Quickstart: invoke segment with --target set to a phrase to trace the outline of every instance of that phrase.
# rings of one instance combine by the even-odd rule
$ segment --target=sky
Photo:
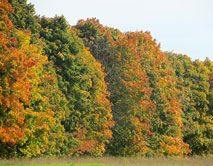
[[[160,43],[163,51],[171,51],[175,53],[187,54],[193,60],[198,59],[203,61],[208,56],[213,62],[213,0],[29,0],[26,2],[34,4],[35,9],[37,14],[41,16],[51,17],[64,15],[70,25],[76,25],[79,19],[95,18],[99,19],[101,24],[121,30],[122,32],[133,31],[150,31],[152,36]]]

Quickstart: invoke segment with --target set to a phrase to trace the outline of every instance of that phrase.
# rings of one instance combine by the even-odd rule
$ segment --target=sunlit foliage
[[[70,26],[63,15],[50,18],[36,16],[33,4],[27,4],[27,0],[0,0],[0,157],[14,157],[65,156],[77,156],[82,155],[101,156],[105,154],[114,156],[179,157],[190,155],[213,156],[213,150],[213,65],[212,61],[208,58],[203,62],[198,60],[192,61],[188,56],[162,51],[159,45],[149,32],[122,32],[117,29],[103,26],[98,19],[93,18],[85,20],[79,20],[76,26]]]

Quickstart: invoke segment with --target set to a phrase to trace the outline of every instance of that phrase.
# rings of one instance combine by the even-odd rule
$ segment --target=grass
[[[0,160],[0,166],[42,166],[93,166],[213,166],[213,158],[176,158],[166,159],[158,158],[154,159],[140,158],[134,158],[114,157],[102,157],[94,158],[82,157],[78,157],[80,158],[76,158],[56,159],[50,158],[30,159],[18,159],[4,160]]]
[[[2,166],[42,166],[40,165],[45,166],[104,166],[106,165],[100,164],[29,164],[31,165],[27,164],[0,164]]]

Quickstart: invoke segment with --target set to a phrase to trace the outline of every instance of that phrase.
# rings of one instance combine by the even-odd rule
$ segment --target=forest
[[[85,20],[79,20],[76,25],[69,25],[64,16],[56,16],[52,18],[37,16],[33,4],[27,4],[27,0],[0,0],[0,158],[25,157],[30,158],[44,156],[128,156],[161,157],[213,156],[213,61],[207,57],[204,61],[191,60],[190,56],[162,51],[161,47],[149,32],[138,31],[134,32],[121,32],[120,30],[102,25],[98,19],[92,17]]]

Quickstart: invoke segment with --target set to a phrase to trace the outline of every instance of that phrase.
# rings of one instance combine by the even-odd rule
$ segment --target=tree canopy
[[[92,18],[85,20],[79,20],[77,24],[73,26],[69,25],[64,16],[57,16],[53,18],[41,17],[37,15],[32,4],[27,4],[27,0],[0,0],[0,158],[21,157],[58,156],[77,156],[81,155],[100,156],[104,155],[123,156],[168,157],[176,156],[180,157],[189,155],[212,156],[213,152],[213,65],[212,60],[207,57],[205,61],[191,60],[189,56],[170,52],[163,52],[159,44],[152,37],[150,32],[137,31],[124,33],[116,29],[102,25],[98,19]]]

